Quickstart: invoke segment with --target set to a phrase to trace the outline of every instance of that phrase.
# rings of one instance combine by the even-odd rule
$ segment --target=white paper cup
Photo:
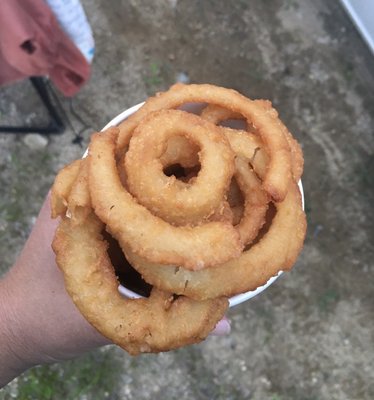
[[[229,306],[232,307],[240,304],[254,297],[262,292],[272,284],[276,281],[279,276],[282,275],[283,271],[279,271],[278,274],[272,277],[263,285],[254,290],[239,294],[234,296],[229,299]],[[111,120],[102,130],[103,131],[112,126],[117,126],[126,119],[132,114],[136,112],[144,103],[144,101],[124,111]],[[121,294],[125,297],[134,299],[143,297],[142,296],[123,286],[124,285],[119,285],[118,289]],[[304,210],[304,195],[302,183],[300,180],[298,184],[301,193],[302,199],[302,206]]]

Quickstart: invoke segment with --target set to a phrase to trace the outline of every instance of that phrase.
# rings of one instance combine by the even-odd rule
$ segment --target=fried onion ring
[[[197,271],[189,271],[181,267],[151,263],[127,249],[125,251],[126,257],[136,270],[141,273],[146,281],[163,290],[185,295],[191,298],[199,300],[213,298],[217,296],[231,296],[252,290],[262,285],[281,270],[288,270],[294,263],[299,253],[304,239],[306,228],[306,219],[301,207],[301,197],[297,185],[293,184],[289,189],[286,199],[280,203],[275,203],[277,212],[268,231],[260,241],[242,253],[239,259],[229,261],[223,264]]]
[[[120,125],[92,135],[87,157],[64,168],[57,176],[52,191],[52,217],[62,217],[53,242],[57,263],[63,273],[67,291],[82,314],[99,332],[132,354],[166,351],[204,340],[228,308],[227,296],[246,295],[282,272],[291,268],[301,250],[306,232],[306,219],[297,182],[303,170],[302,149],[282,122],[270,102],[263,100],[250,100],[235,91],[210,85],[178,85],[147,100],[142,107]],[[119,292],[117,274],[128,289],[138,287],[134,279],[141,273],[146,287],[139,299],[123,298]]]
[[[291,151],[292,172],[294,180],[297,182],[299,181],[303,172],[303,168],[304,162],[301,148],[298,142],[294,139],[292,135],[283,123],[279,121],[282,129]],[[231,120],[244,119],[241,115],[234,113],[227,109],[213,105],[209,105],[204,108],[200,114],[201,118],[205,119],[215,124],[219,124],[224,121]],[[265,109],[271,110],[272,108],[271,102],[266,100],[253,100]],[[256,133],[254,126],[247,121],[248,128],[247,131]]]
[[[275,201],[282,201],[285,197],[292,178],[290,150],[276,110],[272,108],[264,109],[262,105],[241,95],[237,91],[206,84],[199,85],[195,84],[186,85],[178,83],[171,87],[167,92],[161,93],[147,100],[145,104],[135,113],[119,125],[120,131],[117,146],[117,151],[119,155],[128,144],[133,131],[142,119],[151,112],[155,110],[176,108],[188,102],[204,102],[218,105],[231,111],[242,115],[254,125],[265,147],[270,159],[263,183],[263,187]]]
[[[180,266],[151,263],[146,259],[135,254],[128,248],[123,249],[129,261],[147,282],[161,289],[184,295],[196,299],[205,299],[214,297],[216,294],[230,296],[254,289],[264,284],[270,278],[280,271],[289,269],[295,261],[303,244],[306,230],[306,218],[302,209],[300,192],[295,182],[289,187],[286,199],[279,203],[275,203],[276,213],[268,231],[258,242],[242,253],[239,259],[231,260],[225,263],[199,271],[188,271]],[[262,174],[266,174],[266,159],[258,157],[252,158],[253,150],[252,134],[224,128],[231,146],[236,153],[245,159],[252,159],[253,166]]]
[[[211,216],[219,205],[230,183],[234,170],[234,154],[225,136],[221,134],[220,129],[214,125],[192,114],[178,110],[162,110],[151,114],[142,120],[133,133],[125,160],[127,179],[129,190],[137,199],[139,203],[143,205],[154,214],[171,223],[180,225],[196,223]],[[193,183],[185,183],[172,176],[166,176],[163,172],[163,166],[159,158],[164,153],[168,139],[177,135],[183,135],[193,143],[199,146],[200,171]]]
[[[60,170],[55,179],[51,192],[51,214],[52,218],[56,218],[59,216],[65,216],[67,209],[68,197],[71,191],[71,189],[79,173],[79,171],[82,160],[75,160]]]
[[[149,298],[133,300],[123,298],[117,290],[118,282],[107,253],[107,244],[102,237],[103,223],[92,213],[87,216],[84,223],[73,224],[70,218],[63,218],[57,230],[53,244],[59,267],[63,270],[66,289],[80,311],[93,326],[102,334],[133,355],[145,352],[157,352],[170,350],[185,345],[200,342],[212,331],[215,325],[222,317],[228,305],[227,299],[219,298],[203,302],[181,297],[174,299],[172,294],[153,289]]]
[[[239,157],[237,157],[235,161],[236,167],[235,177],[244,197],[244,205],[243,214],[238,224],[235,226],[239,233],[242,241],[244,245],[251,243],[256,237],[259,231],[265,222],[265,217],[268,206],[268,197],[262,188],[261,183],[247,161]]]
[[[67,211],[70,218],[72,219],[73,223],[78,223],[85,220],[87,216],[91,211],[91,204],[90,197],[88,189],[88,160],[86,159],[81,160],[80,169],[75,181],[72,186],[68,198],[68,209]]]
[[[228,121],[234,121],[232,120],[243,121],[243,117],[241,114],[233,112],[230,110],[213,104],[209,104],[201,111],[200,117],[213,123],[217,125],[223,122]],[[250,122],[246,121],[247,126],[246,131],[251,132],[255,132],[254,126]],[[229,126],[232,127],[234,126]]]
[[[118,132],[118,128],[110,128],[105,133],[93,135],[89,149],[89,184],[91,199],[95,212],[99,217],[109,228],[111,233],[119,242],[122,248],[129,247],[137,254],[141,254],[152,262],[181,265],[190,270],[196,270],[220,263],[239,256],[243,247],[238,233],[231,224],[224,222],[209,222],[196,226],[172,226],[136,202],[129,192],[123,187],[116,171],[115,152],[115,145]],[[192,253],[191,248],[195,249]]]
[[[291,153],[292,171],[293,177],[295,182],[299,181],[301,177],[303,172],[304,162],[303,154],[300,146],[296,139],[295,139],[287,128],[280,119],[279,120],[281,128],[289,145]],[[258,104],[262,105],[266,109],[271,110],[272,108],[271,102],[267,100],[255,100]]]

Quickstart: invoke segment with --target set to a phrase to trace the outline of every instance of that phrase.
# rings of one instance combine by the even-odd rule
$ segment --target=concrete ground
[[[210,338],[201,344],[165,354],[131,358],[120,350],[113,352],[119,371],[117,382],[104,395],[113,399],[171,399],[368,400],[374,398],[374,247],[373,243],[374,159],[374,59],[337,1],[305,1],[301,0],[273,1],[161,0],[156,2],[133,0],[113,2],[83,0],[96,38],[96,52],[91,80],[75,99],[76,110],[95,129],[100,129],[117,113],[179,80],[211,83],[234,88],[253,98],[266,98],[272,101],[286,124],[303,146],[305,158],[304,188],[309,227],[304,249],[293,271],[285,275],[260,296],[231,310],[232,334],[223,338]],[[63,135],[46,137],[0,134],[0,237],[1,271],[9,268],[23,244],[43,199],[58,169],[64,164],[82,155],[82,148],[72,143],[73,135],[70,128]],[[29,83],[23,82],[0,91],[1,123],[39,120],[41,112]],[[74,396],[69,391],[62,398],[101,398],[94,392]],[[17,381],[10,390],[2,393],[3,398],[17,397]],[[38,398],[59,398],[58,388],[52,387],[52,395]],[[84,148],[91,133],[88,129],[84,134]],[[93,371],[99,366],[92,363],[89,368]],[[73,119],[74,126],[79,130],[79,124]]]

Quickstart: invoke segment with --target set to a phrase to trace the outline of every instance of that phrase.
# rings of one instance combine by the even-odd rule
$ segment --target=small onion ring
[[[230,183],[234,170],[234,154],[229,145],[227,140],[218,127],[194,115],[178,110],[162,110],[150,114],[147,118],[143,119],[133,133],[125,159],[125,163],[129,192],[135,196],[139,202],[154,214],[171,223],[179,225],[196,223],[209,217],[219,205]],[[173,138],[176,134],[184,136],[199,147],[199,156],[201,168],[193,183],[185,183],[172,176],[166,176],[163,172],[163,165],[159,159],[167,146],[168,139]]]
[[[276,110],[272,108],[266,109],[260,104],[243,96],[235,90],[218,87],[206,84],[198,85],[194,84],[186,85],[178,83],[171,87],[167,92],[161,93],[147,100],[139,110],[119,125],[120,131],[117,146],[117,154],[121,154],[122,150],[127,146],[133,131],[142,119],[153,110],[176,108],[186,103],[199,102],[215,104],[241,114],[254,125],[259,136],[264,143],[267,152],[269,156],[269,164],[263,180],[263,187],[275,201],[282,201],[285,197],[292,178],[290,150]]]
[[[256,236],[265,221],[265,216],[269,200],[265,192],[262,188],[262,184],[248,163],[252,161],[258,174],[262,176],[265,174],[268,158],[265,153],[261,150],[259,141],[254,134],[250,134],[247,132],[226,127],[216,127],[220,135],[227,138],[230,145],[235,152],[235,174],[236,180],[245,198],[245,203],[243,209],[243,214],[239,222],[235,227],[239,232],[241,241],[245,245],[251,242]],[[150,161],[146,162],[146,157],[142,157],[146,166],[143,177],[132,177],[135,182],[141,181],[142,185],[137,192],[134,193],[138,199],[141,194],[146,198],[150,199],[145,205],[148,209],[152,204],[152,200],[162,188],[156,187],[155,193],[146,191],[146,187],[150,187],[155,180],[150,170]],[[187,163],[192,166],[192,162],[188,163],[188,157],[193,157],[193,144],[185,138],[173,143],[173,156],[172,161],[164,154],[164,161],[167,165],[173,162]],[[217,208],[210,219],[214,221],[226,220],[232,222],[233,215],[226,201],[221,202],[220,207]],[[209,191],[207,194],[205,190],[199,190],[198,193],[201,197],[209,199],[209,193],[213,191],[212,185],[209,185]],[[133,159],[129,157],[125,159],[137,172],[141,167],[141,165],[136,164]],[[165,204],[165,213],[169,212],[172,216],[173,215],[170,203],[163,199],[163,204]],[[150,148],[155,147],[154,143],[150,142],[148,137],[146,143]],[[146,149],[140,148],[137,152],[141,154],[145,153]],[[170,192],[167,199],[176,195]],[[175,204],[171,204],[179,210],[180,206]],[[181,222],[181,220],[172,219],[172,222]],[[216,171],[221,169],[216,163]],[[155,132],[151,131],[149,135],[154,136]],[[221,191],[218,198],[222,198],[223,194]],[[255,157],[257,157],[257,162],[253,163]],[[195,200],[193,204],[199,204]],[[193,115],[193,119],[198,118]],[[155,212],[159,210],[152,210]]]
[[[118,128],[109,128],[106,132],[93,134],[89,150],[89,186],[92,203],[96,214],[108,227],[111,233],[119,242],[122,248],[129,246],[134,253],[141,254],[151,262],[182,265],[187,269],[196,270],[211,266],[239,256],[243,247],[238,233],[231,224],[223,222],[208,222],[194,227],[186,226],[175,227],[169,224],[151,213],[144,207],[136,202],[129,192],[123,187],[117,173],[115,154],[115,145],[118,133]]]

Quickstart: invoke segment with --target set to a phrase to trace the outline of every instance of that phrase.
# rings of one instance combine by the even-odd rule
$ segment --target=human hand
[[[61,361],[74,358],[94,348],[110,343],[107,339],[97,332],[84,318],[76,308],[64,287],[63,275],[55,263],[55,256],[51,248],[51,244],[58,221],[51,219],[50,214],[49,198],[47,198],[42,208],[31,233],[16,263],[0,283],[0,352],[2,356],[2,362],[0,366],[0,387],[27,369],[35,365]],[[230,333],[230,324],[225,317],[217,325],[211,335],[224,335]]]
[[[58,221],[54,221],[50,217],[49,198],[43,205],[34,227],[16,263],[0,283],[0,352],[2,356],[2,361],[0,367],[0,387],[31,366],[74,358],[92,349],[110,342],[97,332],[84,318],[79,312],[65,290],[62,274],[56,265],[54,255],[51,244]]]

